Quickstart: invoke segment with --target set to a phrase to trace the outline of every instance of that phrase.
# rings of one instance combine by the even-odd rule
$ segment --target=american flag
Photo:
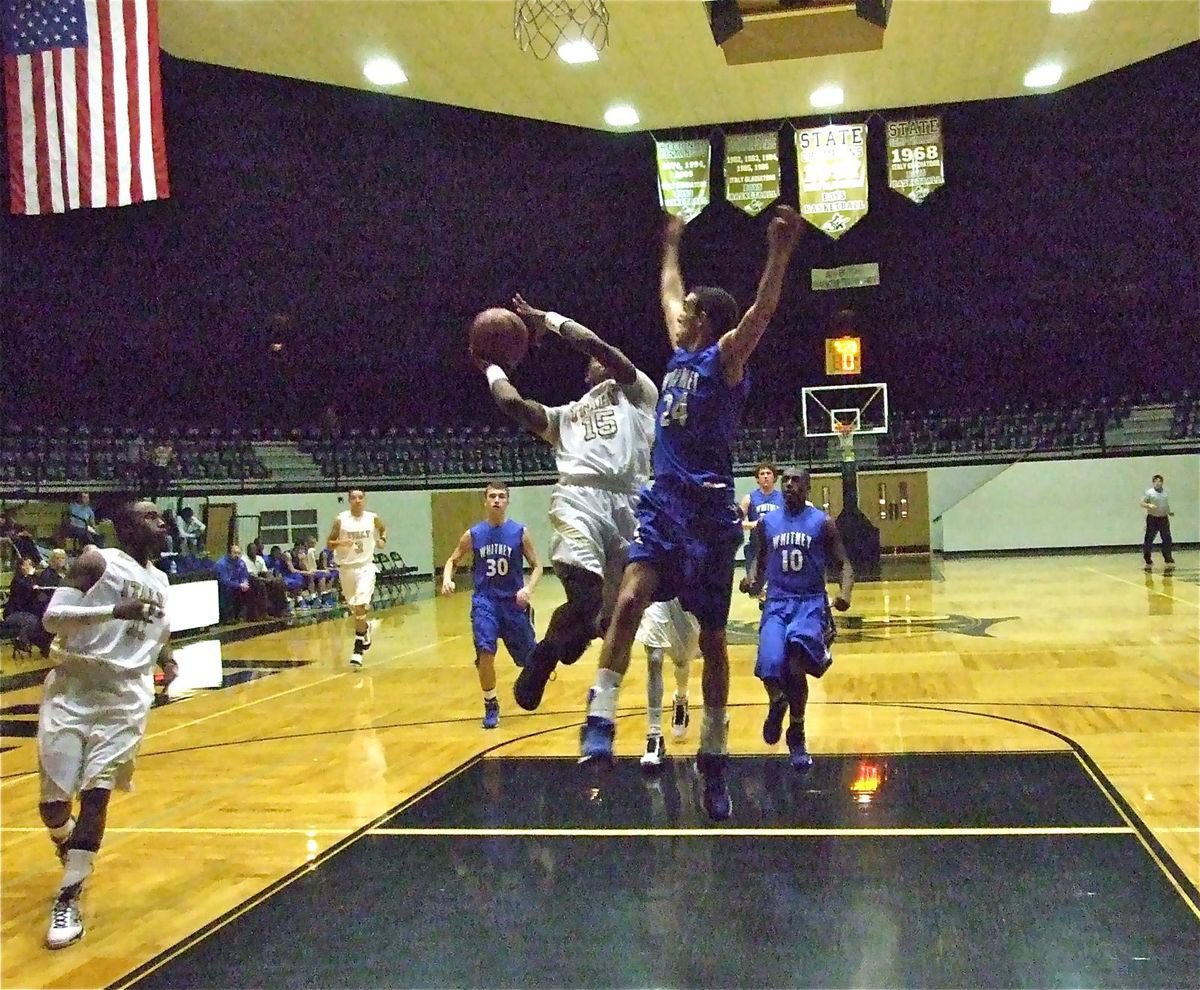
[[[164,198],[169,194],[159,71],[159,48],[156,0],[0,0],[0,28],[3,32],[11,213],[29,215],[64,212],[70,208],[116,206]]]

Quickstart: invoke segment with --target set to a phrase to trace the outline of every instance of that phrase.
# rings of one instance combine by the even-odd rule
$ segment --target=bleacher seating
[[[259,429],[171,428],[140,439],[146,452],[163,439],[173,446],[176,462],[171,471],[172,485],[189,487],[268,488],[275,484],[394,480],[398,485],[463,484],[494,476],[517,482],[550,480],[556,471],[551,447],[512,424],[435,426],[351,429],[333,439],[319,429]],[[1134,418],[1163,415],[1160,440],[1174,446],[1193,446],[1200,437],[1200,393],[1190,390],[1165,402],[1122,398],[1040,405],[1027,402],[980,408],[892,409],[889,434],[861,439],[859,461],[891,466],[1050,456],[1087,456],[1103,452],[1135,408]],[[113,487],[136,480],[129,460],[138,440],[132,429],[5,424],[0,430],[0,490],[42,487],[61,490],[92,485]],[[797,423],[747,423],[734,441],[735,469],[746,474],[759,462],[797,463],[830,470],[838,461],[837,443],[821,438],[806,439]],[[285,448],[310,468],[295,479],[273,479],[259,453],[270,456],[272,448]]]

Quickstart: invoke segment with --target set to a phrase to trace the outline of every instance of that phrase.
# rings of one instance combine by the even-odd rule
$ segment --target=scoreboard
[[[825,339],[825,371],[827,376],[845,376],[862,374],[862,355],[861,338],[856,336],[842,336]]]

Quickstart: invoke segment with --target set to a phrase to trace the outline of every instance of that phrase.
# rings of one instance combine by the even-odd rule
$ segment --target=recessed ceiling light
[[[811,106],[823,108],[841,105],[844,100],[844,94],[841,86],[829,85],[818,88],[810,96]]]
[[[1086,11],[1092,4],[1092,0],[1051,0],[1050,5],[1050,10],[1052,14],[1071,14]]]
[[[383,86],[392,86],[407,82],[407,77],[403,70],[393,59],[380,57],[367,60],[363,67],[363,72],[366,79],[374,85]]]
[[[557,47],[557,53],[562,60],[569,64],[579,64],[597,61],[599,57],[598,53],[591,43],[583,39],[578,39],[564,42]]]
[[[624,104],[619,104],[607,109],[604,116],[607,124],[614,127],[630,127],[639,123],[640,118],[636,110],[631,106]]]
[[[1054,86],[1060,81],[1062,74],[1062,66],[1052,63],[1047,63],[1035,67],[1027,72],[1024,78],[1024,85],[1029,88],[1044,88]]]

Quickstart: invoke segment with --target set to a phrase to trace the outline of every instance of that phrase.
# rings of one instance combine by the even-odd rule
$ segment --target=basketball
[[[471,322],[469,329],[469,347],[471,355],[479,360],[499,365],[507,370],[513,369],[526,355],[529,343],[529,331],[521,317],[506,308],[489,308],[477,314]]]

